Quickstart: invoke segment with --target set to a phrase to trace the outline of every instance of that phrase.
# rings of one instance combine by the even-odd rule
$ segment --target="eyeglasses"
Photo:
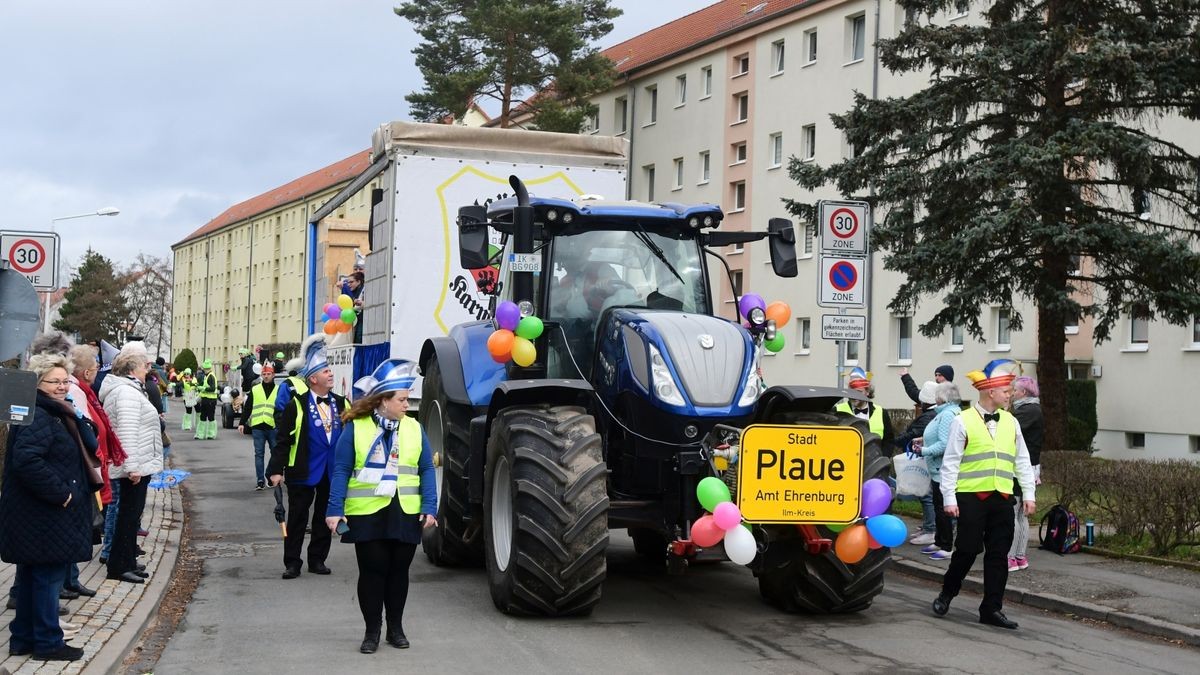
[[[43,380],[40,382],[54,386],[66,386],[70,384],[70,380]]]

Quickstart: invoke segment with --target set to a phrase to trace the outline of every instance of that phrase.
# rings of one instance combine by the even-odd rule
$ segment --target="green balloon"
[[[515,331],[517,336],[530,340],[535,340],[543,333],[544,325],[541,319],[535,316],[527,316],[521,318]]]
[[[353,325],[356,321],[356,312],[352,309],[346,309],[342,311],[340,317],[341,321],[349,325]]]
[[[764,342],[764,346],[769,352],[776,353],[782,350],[785,344],[785,340],[782,332],[777,332],[774,339]]]
[[[825,527],[833,532],[837,533],[841,532],[849,526],[849,524],[842,524],[830,523],[825,525]]]
[[[727,485],[718,478],[710,476],[701,480],[697,487],[697,497],[702,507],[709,512],[713,512],[716,506],[721,503],[731,501],[731,494]]]

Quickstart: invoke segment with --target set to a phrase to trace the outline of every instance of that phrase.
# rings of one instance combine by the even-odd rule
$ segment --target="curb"
[[[1200,563],[1181,560],[1176,560],[1114,551],[1093,546],[1082,545],[1081,551],[1090,554],[1115,559],[1128,560],[1165,566],[1174,567],[1200,572]]]
[[[1009,585],[1006,590],[1005,600],[1041,609],[1107,623],[1148,635],[1181,642],[1194,646],[1200,646],[1200,630],[1138,614],[1120,611],[1093,603],[1048,593],[1040,593]],[[892,554],[893,566],[899,573],[931,581],[941,581],[945,573],[945,568],[931,566]],[[983,581],[976,576],[968,575],[963,582],[963,589],[976,593],[983,593]]]

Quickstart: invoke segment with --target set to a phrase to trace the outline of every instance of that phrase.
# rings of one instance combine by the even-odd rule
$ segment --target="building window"
[[[597,110],[587,117],[585,124],[585,132],[594,134],[598,132],[600,123],[599,116],[599,111]]]
[[[734,96],[735,110],[735,123],[740,123],[748,120],[749,93],[741,93]]]
[[[732,184],[732,197],[733,211],[741,211],[745,209],[746,197],[746,185],[745,181],[739,181]]]
[[[1195,347],[1200,347],[1200,315],[1194,315],[1192,323],[1192,345]]]
[[[952,18],[957,18],[965,16],[968,14],[970,4],[969,0],[955,0],[954,7],[954,11],[955,13]]]
[[[1079,276],[1082,272],[1082,265],[1081,267],[1082,256],[1078,254],[1072,254],[1070,257],[1070,264],[1068,272],[1068,275],[1073,276]]]
[[[684,162],[683,158],[677,158],[673,160],[673,189],[676,190],[681,189],[683,185],[684,167]]]
[[[1147,306],[1143,304],[1136,304],[1131,308],[1130,315],[1130,343],[1135,345],[1142,344],[1148,344],[1148,338],[1149,320],[1150,314]]]
[[[740,270],[733,270],[730,275],[732,286],[733,297],[735,301],[742,295],[742,286],[743,272]]]
[[[617,133],[625,133],[627,130],[628,119],[627,118],[628,109],[627,100],[624,96],[616,99],[615,103],[614,112]]]
[[[815,124],[803,126],[801,130],[802,138],[802,157],[807,160],[815,158],[816,130]]]
[[[1079,333],[1079,319],[1080,313],[1077,311],[1064,320],[1064,333],[1070,335],[1074,335]]]
[[[1132,194],[1132,205],[1135,213],[1140,220],[1146,221],[1150,219],[1151,202],[1150,197],[1148,192],[1139,188],[1135,188]]]
[[[780,167],[782,164],[783,153],[782,132],[777,132],[769,136],[770,168]]]
[[[707,66],[701,69],[702,89],[702,97],[706,98],[712,95],[712,66]]]
[[[912,355],[912,317],[896,317],[897,339],[897,358],[901,361],[911,361]]]
[[[903,9],[903,29],[906,29],[917,24],[920,16],[920,12],[917,8],[911,7]]]
[[[736,77],[748,74],[750,69],[750,56],[747,54],[743,54],[734,58],[734,77]]]
[[[846,341],[846,360],[849,362],[857,362],[859,358],[859,342],[854,340]]]
[[[643,168],[647,186],[647,201],[652,203],[655,199],[655,180],[656,174],[655,165],[648,165]]]
[[[951,327],[950,340],[950,346],[953,348],[962,348],[964,344],[964,331],[962,325],[954,325]]]
[[[847,63],[853,63],[863,60],[865,55],[866,29],[866,21],[865,14],[859,14],[859,15],[847,18],[847,43],[846,47],[847,57]]]
[[[815,226],[811,223],[804,226],[804,237],[803,250],[804,254],[811,256],[813,254],[815,235]]]
[[[1126,432],[1126,445],[1128,449],[1145,449],[1145,434],[1141,432]]]
[[[744,250],[744,242],[737,242],[731,245],[731,253],[742,253]]]
[[[811,348],[811,320],[808,318],[797,318],[797,343],[799,344],[801,353],[808,353]]]
[[[652,125],[656,123],[657,119],[657,111],[658,95],[657,86],[646,87],[646,92],[648,99],[648,105],[649,107],[646,125]]]
[[[779,74],[784,71],[785,61],[785,45],[784,40],[779,40],[771,44],[772,50],[772,58],[773,74]]]
[[[680,106],[685,104],[687,100],[687,82],[686,75],[680,75],[676,77],[676,105]]]
[[[699,184],[705,184],[709,182],[710,178],[710,151],[704,151],[699,154],[700,174]]]
[[[747,159],[747,143],[743,142],[736,143],[731,146],[731,165],[735,165],[745,163]]]
[[[996,314],[996,349],[1007,349],[1011,347],[1010,310],[1004,309],[997,309]]]
[[[804,32],[804,38],[805,60],[806,65],[816,62],[817,58],[817,29],[812,29]]]

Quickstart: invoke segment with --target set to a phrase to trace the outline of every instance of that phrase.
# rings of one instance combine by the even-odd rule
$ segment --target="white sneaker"
[[[920,533],[912,538],[909,543],[913,545],[925,546],[926,545],[931,544],[935,541],[935,537],[934,533]]]

